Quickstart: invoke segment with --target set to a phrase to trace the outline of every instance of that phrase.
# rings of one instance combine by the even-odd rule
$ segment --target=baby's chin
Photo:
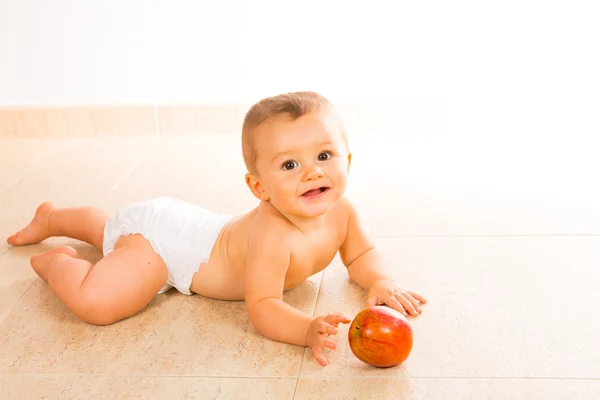
[[[271,205],[284,215],[286,215],[289,217],[307,219],[312,219],[320,217],[324,215],[328,212],[331,207],[331,204],[323,204],[308,206],[310,207],[294,206],[277,204],[271,201]]]
[[[330,210],[334,203],[335,202],[328,202],[324,203],[310,205],[304,205],[303,207],[299,207],[297,211],[298,216],[305,218],[315,218],[320,217],[326,214]]]
[[[326,214],[337,202],[341,197],[337,191],[333,190],[327,194],[327,198],[317,199],[306,199],[299,196],[293,204],[288,202],[284,204],[275,202],[271,199],[271,204],[277,209],[284,214],[298,218],[317,218]]]

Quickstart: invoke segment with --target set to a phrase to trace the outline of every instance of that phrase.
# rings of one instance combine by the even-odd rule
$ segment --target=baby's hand
[[[337,327],[339,323],[347,323],[351,322],[346,316],[340,313],[335,313],[317,317],[313,320],[308,329],[306,338],[308,346],[312,348],[312,353],[315,359],[323,366],[327,366],[327,361],[322,354],[322,349],[325,348],[335,349],[336,347],[335,343],[328,338],[329,335],[334,335],[338,333]]]
[[[421,313],[421,309],[419,303],[426,303],[426,299],[422,296],[414,292],[402,289],[395,282],[388,280],[379,280],[369,290],[366,306],[373,306],[382,304],[386,304],[405,315],[409,314],[415,316]]]

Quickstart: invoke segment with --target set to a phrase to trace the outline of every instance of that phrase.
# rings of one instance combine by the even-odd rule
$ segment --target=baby
[[[128,205],[113,215],[95,207],[57,208],[47,201],[40,205],[28,226],[8,238],[8,243],[16,246],[36,243],[53,236],[65,236],[87,242],[103,252],[104,257],[95,265],[79,258],[75,249],[65,245],[31,257],[31,265],[40,278],[47,282],[58,298],[80,319],[90,324],[107,325],[128,317],[143,309],[156,295],[174,287],[183,294],[196,293],[210,298],[226,300],[244,300],[251,323],[263,335],[274,340],[310,347],[315,358],[322,366],[328,364],[321,351],[325,348],[335,349],[335,343],[328,337],[337,333],[338,324],[351,322],[343,313],[333,313],[316,317],[303,313],[282,301],[282,294],[328,266],[338,251],[351,279],[368,291],[367,305],[385,304],[405,314],[418,315],[425,298],[417,293],[403,289],[384,270],[381,255],[363,231],[354,205],[344,196],[351,162],[346,134],[338,115],[328,100],[315,92],[296,92],[263,99],[248,110],[242,129],[243,156],[248,172],[245,177],[247,186],[260,201],[257,207],[244,215],[233,217],[212,212],[199,206],[168,197],[157,198]]]

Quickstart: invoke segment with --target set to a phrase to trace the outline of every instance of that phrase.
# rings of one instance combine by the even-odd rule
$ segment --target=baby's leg
[[[42,278],[47,277],[47,282],[57,297],[83,321],[94,325],[107,325],[128,317],[143,309],[154,297],[167,281],[168,275],[167,268],[161,257],[154,252],[148,241],[139,235],[123,236],[117,242],[114,250],[95,265],[85,260],[74,258],[72,252],[54,250],[32,257],[31,262],[34,269]]]
[[[94,207],[62,208],[55,208],[51,202],[45,202],[39,206],[32,221],[24,228],[11,236],[7,240],[8,243],[14,245],[25,245],[38,243],[52,236],[64,236],[84,241],[94,246],[102,251],[103,236],[105,224],[110,215],[105,211]]]

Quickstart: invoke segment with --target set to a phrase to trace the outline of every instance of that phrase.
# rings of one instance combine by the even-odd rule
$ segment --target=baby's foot
[[[49,217],[54,208],[53,204],[49,202],[43,202],[37,209],[33,220],[24,228],[11,236],[7,239],[7,243],[17,246],[38,243],[49,237],[50,237],[48,225]]]
[[[47,282],[47,272],[48,266],[53,257],[59,254],[63,254],[71,257],[76,258],[78,255],[77,251],[72,247],[68,246],[60,246],[39,254],[31,256],[30,263],[35,272],[45,281]]]

